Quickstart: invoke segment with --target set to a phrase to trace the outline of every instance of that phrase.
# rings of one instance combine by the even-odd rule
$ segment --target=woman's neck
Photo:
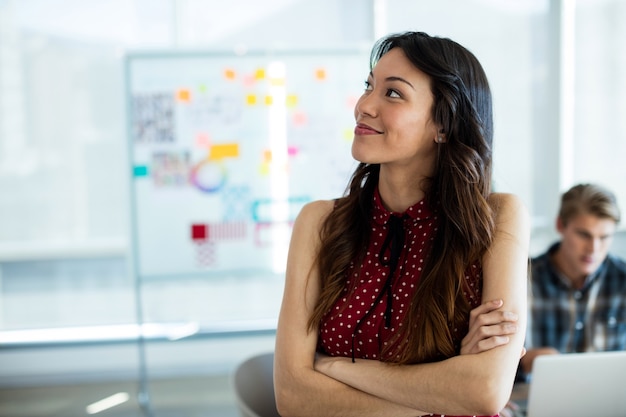
[[[425,188],[427,184],[427,179],[432,177],[434,169],[434,160],[431,158],[422,158],[417,163],[417,159],[402,162],[381,164],[380,168],[378,185],[380,196],[384,206],[389,210],[393,212],[402,213],[415,204],[423,199],[426,195]]]
[[[379,179],[378,188],[382,203],[385,208],[393,212],[399,213],[403,213],[410,207],[414,205],[423,199],[425,195],[425,192],[420,185],[418,180],[410,182],[406,181],[401,182],[387,181],[382,175]]]

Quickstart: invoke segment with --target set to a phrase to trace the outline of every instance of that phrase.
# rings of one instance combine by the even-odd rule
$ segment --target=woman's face
[[[400,48],[393,48],[380,59],[368,77],[365,90],[355,106],[355,117],[357,124],[352,149],[352,156],[360,162],[381,164],[386,163],[431,166],[436,154],[436,137],[439,130],[431,118],[433,103],[433,97],[430,85],[430,78],[411,63]]]

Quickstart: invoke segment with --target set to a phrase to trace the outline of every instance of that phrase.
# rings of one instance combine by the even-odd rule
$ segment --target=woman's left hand
[[[509,335],[516,333],[518,329],[517,322],[517,314],[500,310],[503,300],[494,300],[482,304],[471,311],[470,316],[469,329],[467,334],[463,339],[461,343],[461,354],[470,354],[483,352],[505,344],[509,342]]]

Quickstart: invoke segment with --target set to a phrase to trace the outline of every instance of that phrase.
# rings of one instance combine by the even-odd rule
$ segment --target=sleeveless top
[[[410,207],[403,213],[394,213],[384,207],[377,189],[374,194],[370,239],[363,262],[357,266],[353,261],[349,268],[342,295],[320,322],[318,341],[318,351],[328,355],[396,362],[405,341],[393,339],[402,325],[418,285],[424,263],[430,252],[438,224],[437,212],[432,210],[424,199]],[[482,269],[480,263],[468,266],[465,276],[464,294],[472,309],[481,304],[482,288]],[[462,329],[450,329],[458,352],[460,343],[468,330],[467,326]]]

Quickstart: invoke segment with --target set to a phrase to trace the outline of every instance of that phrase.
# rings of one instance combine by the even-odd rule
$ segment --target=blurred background
[[[494,173],[496,190],[520,195],[532,214],[531,256],[543,251],[557,237],[554,225],[560,193],[578,182],[597,182],[613,190],[623,208],[626,201],[626,2],[617,0],[315,0],[0,0],[0,416],[66,416],[91,414],[86,406],[103,397],[122,392],[130,397],[101,415],[175,415],[236,416],[231,379],[236,366],[249,356],[272,350],[291,220],[306,200],[339,196],[354,165],[349,152],[349,131],[353,128],[352,107],[368,75],[368,50],[376,39],[391,32],[414,30],[451,38],[470,49],[482,63],[490,80],[495,105]],[[612,251],[626,258],[626,235],[621,225]]]

